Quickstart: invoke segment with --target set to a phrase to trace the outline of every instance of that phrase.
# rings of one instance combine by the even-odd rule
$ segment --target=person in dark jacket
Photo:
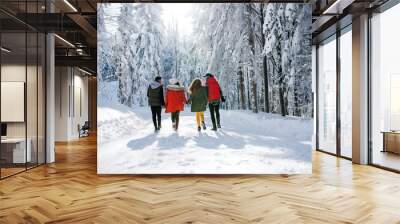
[[[220,105],[220,101],[225,102],[225,99],[222,93],[222,91],[217,80],[215,79],[214,75],[208,73],[205,75],[206,79],[206,83],[208,95],[208,103],[210,111],[212,123],[213,123],[213,127],[211,130],[217,131],[217,127],[221,129],[220,120],[220,115],[219,111]]]
[[[201,125],[205,131],[206,127],[204,120],[204,112],[206,109],[208,100],[207,91],[206,87],[202,86],[202,83],[200,79],[196,79],[194,80],[193,80],[189,88],[189,92],[190,96],[188,102],[191,106],[191,112],[195,112],[196,114],[196,119],[198,130],[199,131],[201,131]]]
[[[161,128],[161,114],[162,106],[164,106],[165,105],[164,100],[164,95],[163,91],[162,78],[158,75],[153,82],[149,85],[147,93],[148,101],[149,106],[151,107],[152,115],[153,122],[155,129],[156,132],[160,130]]]

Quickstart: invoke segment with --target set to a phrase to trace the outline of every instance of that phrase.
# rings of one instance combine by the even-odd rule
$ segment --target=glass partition
[[[1,49],[0,66],[0,88],[1,92],[0,103],[1,138],[0,151],[0,177],[1,179],[37,166],[46,162],[45,161],[45,66],[46,55],[45,48],[46,41],[45,34],[1,12],[0,13],[0,45]],[[6,2],[0,1],[0,7],[7,6],[15,9],[17,13],[42,13],[44,9],[44,1],[20,1]]]
[[[351,26],[344,30],[340,37],[340,119],[341,123],[340,128],[340,133],[341,145],[340,149],[341,155],[348,158],[352,158],[352,37]]]
[[[336,83],[336,38],[334,35],[325,42],[320,44],[318,48],[318,108],[319,106],[318,115],[318,145],[320,150],[332,153],[336,153]]]
[[[27,60],[27,87],[26,100],[27,108],[26,106],[27,114],[27,150],[30,151],[30,159],[27,164],[27,167],[30,168],[36,166],[38,162],[38,143],[37,139],[38,129],[38,106],[37,108],[38,102],[37,103],[38,94],[38,90],[37,86],[38,82],[38,47],[38,34],[35,32],[27,32],[27,53],[28,51]]]
[[[400,50],[400,34],[395,27],[398,27],[398,21],[400,21],[400,3],[384,12],[373,16],[371,20],[372,38],[372,55],[371,94],[371,119],[372,123],[371,127],[372,149],[371,159],[373,164],[396,170],[400,170],[400,65],[398,57]]]
[[[4,33],[4,31],[1,35],[2,54],[1,59],[1,115],[2,135],[1,139],[2,177],[6,177],[25,170],[26,168],[26,163],[31,161],[31,152],[27,144],[26,137],[27,130],[26,121],[26,82],[27,68],[26,63],[27,59],[26,36],[26,32]]]

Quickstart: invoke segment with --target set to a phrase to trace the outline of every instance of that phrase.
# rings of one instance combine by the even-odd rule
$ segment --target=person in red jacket
[[[218,82],[212,74],[208,73],[204,76],[206,77],[206,81],[208,96],[209,108],[213,125],[213,127],[211,130],[217,131],[217,127],[221,129],[220,120],[220,112],[219,114],[220,101],[225,102],[225,100]]]
[[[186,99],[185,90],[178,80],[174,79],[170,79],[169,81],[169,85],[167,87],[165,102],[166,113],[171,113],[171,118],[174,131],[175,130],[177,130],[179,125],[179,113],[184,110],[184,106],[187,100]]]

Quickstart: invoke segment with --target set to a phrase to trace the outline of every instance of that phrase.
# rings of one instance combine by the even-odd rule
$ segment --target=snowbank
[[[178,132],[173,131],[171,127],[170,115],[163,113],[162,130],[158,133],[154,133],[150,109],[146,107],[133,109],[114,103],[99,107],[99,122],[98,133],[99,137],[98,158],[98,172],[104,174],[206,174],[210,173],[225,174],[311,173],[311,138],[313,129],[311,120],[261,113],[257,114],[247,111],[221,111],[221,120],[222,128],[215,132],[208,129],[199,133],[196,127],[194,113],[186,112],[181,113],[180,126]],[[208,110],[206,116],[206,122],[209,127],[211,123]]]

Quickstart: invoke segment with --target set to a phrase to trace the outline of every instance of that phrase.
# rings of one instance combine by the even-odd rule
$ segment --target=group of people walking
[[[166,89],[166,93],[164,98],[164,91],[161,77],[157,76],[153,82],[149,85],[147,93],[149,105],[151,107],[153,123],[157,133],[161,128],[161,115],[162,107],[165,107],[165,113],[171,113],[172,126],[174,130],[178,130],[179,124],[179,113],[184,110],[184,104],[191,104],[191,112],[195,112],[196,122],[198,131],[206,130],[206,126],[204,118],[204,113],[208,105],[210,111],[213,128],[211,130],[215,131],[219,128],[221,128],[220,121],[220,112],[219,114],[220,103],[225,101],[219,84],[214,75],[208,73],[203,77],[206,79],[200,79],[198,78],[193,80],[188,89],[188,98],[184,87],[180,81],[176,79],[170,79]]]

